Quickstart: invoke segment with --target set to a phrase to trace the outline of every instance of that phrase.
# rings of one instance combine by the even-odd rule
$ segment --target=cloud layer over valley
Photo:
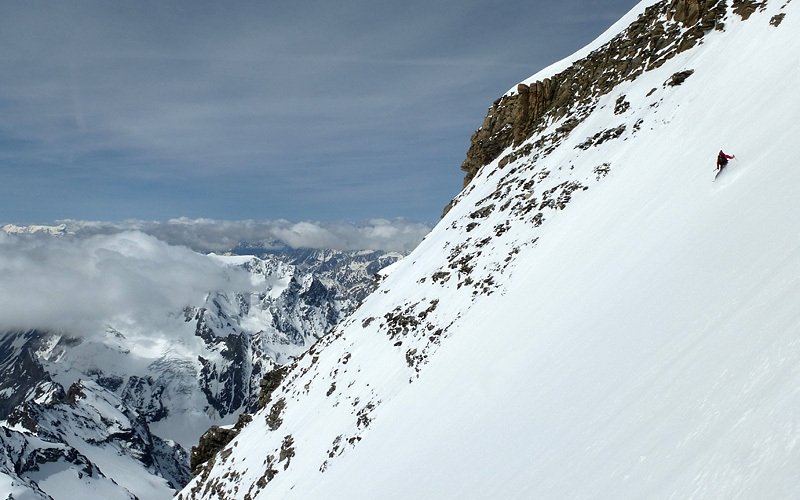
[[[357,223],[343,222],[292,222],[285,220],[264,220],[224,221],[220,220],[179,218],[163,222],[132,220],[117,222],[107,222],[68,220],[56,221],[56,226],[39,226],[59,232],[84,237],[99,234],[111,234],[133,230],[152,235],[171,245],[182,245],[202,253],[223,253],[233,251],[242,244],[267,249],[279,247],[345,250],[377,250],[407,252],[413,250],[431,229],[429,225],[405,219],[371,219]],[[5,226],[7,232],[30,231],[31,227],[21,227],[11,224]]]
[[[147,317],[149,324],[170,314],[178,314],[186,305],[198,305],[208,291],[225,290],[245,291],[251,288],[249,275],[240,268],[226,266],[204,254],[237,251],[244,254],[288,247],[313,249],[411,251],[431,229],[428,225],[401,219],[392,220],[376,219],[355,224],[344,222],[321,223],[278,220],[252,221],[222,221],[181,218],[162,223],[147,221],[100,222],[64,220],[49,226],[17,226],[7,223],[0,235],[0,331],[23,329],[62,329],[73,332],[96,330],[112,318],[124,315]]]
[[[0,330],[29,329],[61,329],[77,333],[100,326],[109,319],[119,315],[142,315],[156,318],[179,312],[187,305],[200,303],[207,292],[213,290],[247,290],[251,287],[248,274],[242,269],[223,265],[214,259],[183,247],[170,245],[140,231],[129,231],[83,238],[71,236],[57,237],[42,234],[24,235],[10,235],[0,230],[0,326]]]

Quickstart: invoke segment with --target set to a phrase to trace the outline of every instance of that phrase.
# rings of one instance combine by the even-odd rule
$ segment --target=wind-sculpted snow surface
[[[440,223],[413,253],[387,270],[379,287],[355,313],[292,364],[265,408],[181,491],[180,499],[337,498],[796,498],[800,493],[795,472],[800,465],[798,311],[800,299],[800,220],[794,208],[800,177],[790,160],[800,129],[796,87],[800,80],[800,5],[796,2],[676,2],[642,2],[615,27],[621,32],[645,12],[704,23],[691,7],[715,7],[723,29],[708,28],[687,48],[596,95],[590,107],[546,116],[532,136],[509,144],[476,174]],[[712,183],[715,154],[721,147],[735,154],[726,183]],[[617,34],[611,31],[590,47],[598,59]],[[590,51],[584,51],[551,69],[559,72]]]

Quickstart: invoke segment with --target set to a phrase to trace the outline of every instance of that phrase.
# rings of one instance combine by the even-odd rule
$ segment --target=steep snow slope
[[[800,309],[800,217],[795,202],[800,176],[791,157],[799,136],[800,2],[760,2],[746,21],[732,10],[749,2],[722,3],[724,29],[709,30],[698,44],[597,96],[588,106],[549,121],[541,131],[509,148],[480,170],[439,225],[413,253],[398,264],[359,310],[296,362],[264,411],[181,494],[181,498],[797,498],[800,494],[796,472],[800,466]],[[720,147],[738,158],[712,183],[715,156]],[[633,20],[648,6],[671,4],[642,1],[626,19]],[[556,136],[552,135],[577,113],[583,118]]]

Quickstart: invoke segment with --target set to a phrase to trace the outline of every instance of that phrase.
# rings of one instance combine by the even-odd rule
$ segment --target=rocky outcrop
[[[201,437],[197,446],[193,446],[191,450],[190,467],[192,475],[198,475],[203,469],[203,465],[211,459],[238,435],[243,427],[248,423],[252,421],[252,416],[248,414],[241,414],[236,423],[232,428],[213,426],[206,431]]]
[[[551,136],[540,139],[534,146],[544,154],[588,115],[600,97],[610,92],[623,81],[634,79],[644,72],[657,68],[677,54],[694,47],[709,30],[722,30],[727,7],[726,0],[664,0],[649,7],[626,29],[607,43],[554,76],[528,84],[519,84],[516,89],[494,102],[481,127],[473,134],[467,156],[461,167],[465,173],[464,188],[470,183],[480,168],[495,160],[509,147],[519,147],[533,136],[559,120],[569,117]],[[759,2],[738,0],[734,4],[740,4],[743,13]]]
[[[264,376],[260,382],[259,404],[259,408],[265,407],[271,400],[272,393],[279,387],[288,370],[288,366],[283,366],[270,371]]]
[[[41,333],[35,330],[21,331],[6,332],[0,336],[0,389],[0,419],[6,419],[17,406],[22,404],[40,383],[50,380],[50,376],[41,365],[35,354],[41,343]]]
[[[766,1],[748,0],[732,0],[732,10],[744,20],[748,19],[755,11],[760,9],[763,10],[766,5]]]

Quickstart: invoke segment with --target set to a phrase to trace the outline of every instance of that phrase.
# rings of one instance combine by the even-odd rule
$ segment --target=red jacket
[[[727,164],[729,159],[732,159],[736,156],[732,155],[729,155],[725,154],[721,149],[720,151],[717,160],[717,167],[718,169],[725,166]]]

